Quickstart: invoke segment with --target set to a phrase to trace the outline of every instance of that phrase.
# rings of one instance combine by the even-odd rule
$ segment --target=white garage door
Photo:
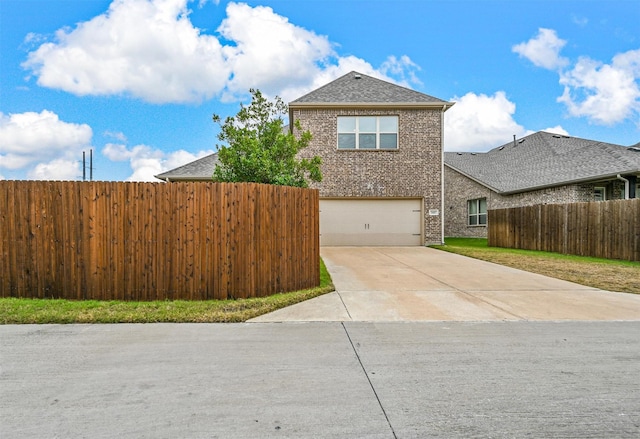
[[[422,221],[422,199],[320,199],[320,245],[327,246],[407,246],[422,245],[421,225]]]

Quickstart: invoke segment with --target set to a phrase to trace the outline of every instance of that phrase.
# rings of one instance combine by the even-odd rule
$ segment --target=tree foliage
[[[274,101],[267,100],[259,90],[250,89],[252,100],[248,106],[241,105],[241,109],[235,116],[226,118],[223,123],[218,115],[213,114],[213,121],[222,127],[217,139],[227,144],[218,146],[219,162],[213,176],[214,181],[223,182],[253,182],[287,186],[308,187],[308,179],[317,182],[322,180],[320,168],[321,160],[317,155],[310,159],[297,157],[298,153],[310,143],[312,137],[310,131],[304,131],[298,138],[285,128],[282,116],[287,114],[287,105],[277,96]],[[300,130],[300,124],[296,120],[295,125]]]

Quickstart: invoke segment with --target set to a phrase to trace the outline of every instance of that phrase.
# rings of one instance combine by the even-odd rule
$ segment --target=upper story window
[[[381,149],[392,150],[398,148],[398,116],[340,116],[337,121],[338,129],[338,149],[357,149],[370,150]]]
[[[481,199],[468,200],[468,225],[472,226],[485,225],[487,224],[487,202],[486,198],[479,198]]]

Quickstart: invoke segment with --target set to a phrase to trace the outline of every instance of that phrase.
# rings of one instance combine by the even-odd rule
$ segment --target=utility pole
[[[91,149],[90,148],[89,161],[89,181],[93,181],[93,153],[92,155],[93,150]],[[84,150],[82,153],[82,165],[83,171],[82,180],[86,182],[86,153]]]

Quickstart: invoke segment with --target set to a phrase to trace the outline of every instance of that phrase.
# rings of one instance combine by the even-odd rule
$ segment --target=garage
[[[415,246],[422,245],[422,199],[355,199],[344,198],[340,199],[320,199],[320,245],[325,246]]]

